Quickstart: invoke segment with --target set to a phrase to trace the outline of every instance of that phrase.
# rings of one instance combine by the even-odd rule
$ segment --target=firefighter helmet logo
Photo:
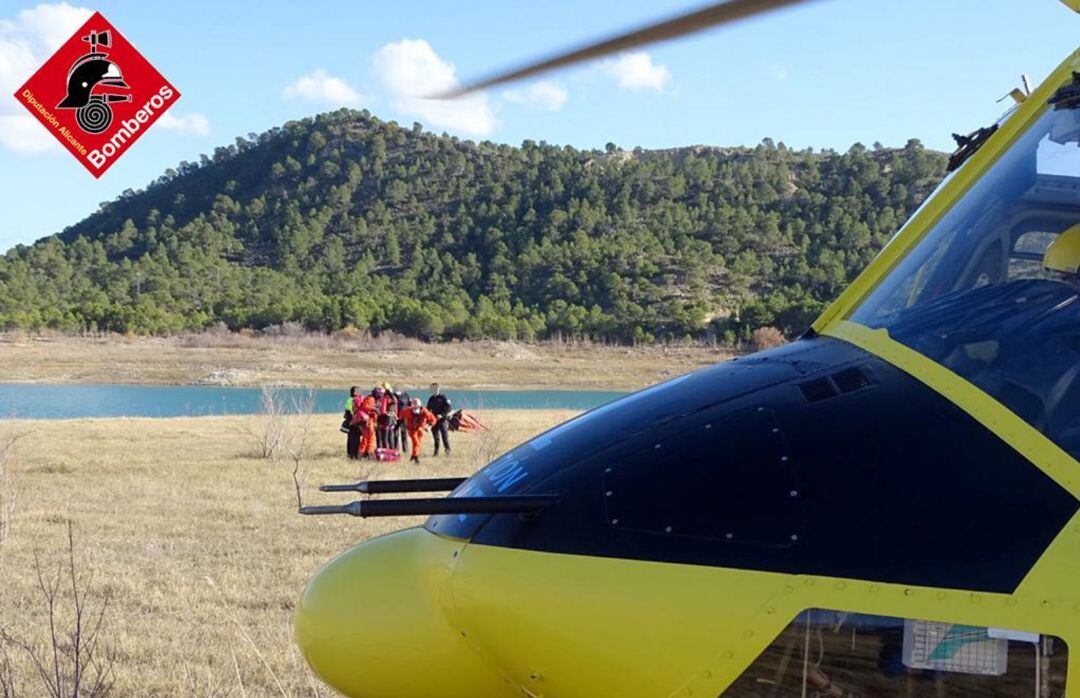
[[[95,177],[100,177],[179,97],[179,92],[99,13],[94,13],[20,89],[15,96]]]
[[[131,95],[111,92],[107,88],[121,89],[130,91],[117,64],[109,59],[106,52],[100,51],[99,47],[108,48],[112,42],[110,30],[99,32],[92,31],[80,39],[90,44],[90,52],[80,57],[72,66],[68,73],[65,98],[57,105],[56,109],[75,109],[77,125],[86,133],[97,134],[106,130],[112,122],[113,114],[110,102],[131,102]],[[105,92],[98,88],[106,88]]]

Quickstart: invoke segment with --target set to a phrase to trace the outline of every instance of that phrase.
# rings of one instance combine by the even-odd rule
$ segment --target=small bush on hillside
[[[754,330],[751,335],[750,344],[753,351],[760,351],[785,344],[787,341],[783,334],[779,329],[769,326],[765,326]]]

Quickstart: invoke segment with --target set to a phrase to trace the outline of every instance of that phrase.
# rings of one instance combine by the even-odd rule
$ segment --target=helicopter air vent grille
[[[853,367],[833,374],[832,378],[836,385],[842,393],[848,393],[868,387],[872,384],[871,379],[861,367]]]
[[[837,389],[828,377],[821,378],[801,383],[799,387],[808,402],[818,402],[836,396],[838,393]]]

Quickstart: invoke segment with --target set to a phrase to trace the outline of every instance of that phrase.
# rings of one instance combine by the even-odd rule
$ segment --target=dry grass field
[[[272,383],[322,387],[341,387],[375,378],[409,386],[426,385],[435,379],[447,387],[463,389],[560,388],[632,390],[732,357],[728,350],[698,346],[659,346],[631,347],[590,344],[524,344],[492,341],[442,344],[426,344],[410,339],[335,335],[261,336],[209,333],[167,338],[113,336],[98,338],[60,336],[0,335],[0,382],[191,384],[196,383],[257,386]]]
[[[0,421],[0,440],[22,432],[12,460],[17,472],[15,512],[7,538],[0,543],[0,629],[24,642],[47,642],[47,619],[35,573],[35,553],[48,578],[67,555],[67,521],[73,522],[78,569],[86,576],[80,589],[92,606],[109,596],[100,642],[115,653],[115,696],[323,696],[331,694],[312,677],[293,645],[290,625],[293,608],[308,579],[328,558],[351,544],[418,521],[297,516],[290,458],[275,461],[257,458],[249,430],[258,429],[260,417],[209,417],[159,420]],[[420,466],[358,464],[343,459],[344,440],[337,415],[313,415],[305,442],[300,424],[289,427],[294,443],[304,443],[305,502],[348,501],[348,495],[328,495],[315,492],[318,483],[366,478],[467,475],[495,454],[573,415],[554,411],[488,411],[481,415],[494,429],[485,435],[455,435],[453,457],[434,459],[427,452]],[[21,696],[47,695],[22,650],[8,647]],[[13,350],[6,346],[1,363],[10,367]],[[61,587],[62,609],[70,600],[66,585]]]

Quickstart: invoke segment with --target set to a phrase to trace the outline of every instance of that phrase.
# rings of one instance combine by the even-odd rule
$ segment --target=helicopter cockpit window
[[[1069,649],[1059,637],[1007,629],[815,609],[800,614],[723,694],[720,698],[757,698],[764,695],[779,698],[819,696],[888,698],[892,697],[993,696],[1000,698],[1047,698],[1064,695]]]
[[[893,338],[941,364],[979,387],[1080,459],[1080,185],[1080,110],[1047,110],[956,203],[853,313],[851,319],[872,328],[885,328]]]

